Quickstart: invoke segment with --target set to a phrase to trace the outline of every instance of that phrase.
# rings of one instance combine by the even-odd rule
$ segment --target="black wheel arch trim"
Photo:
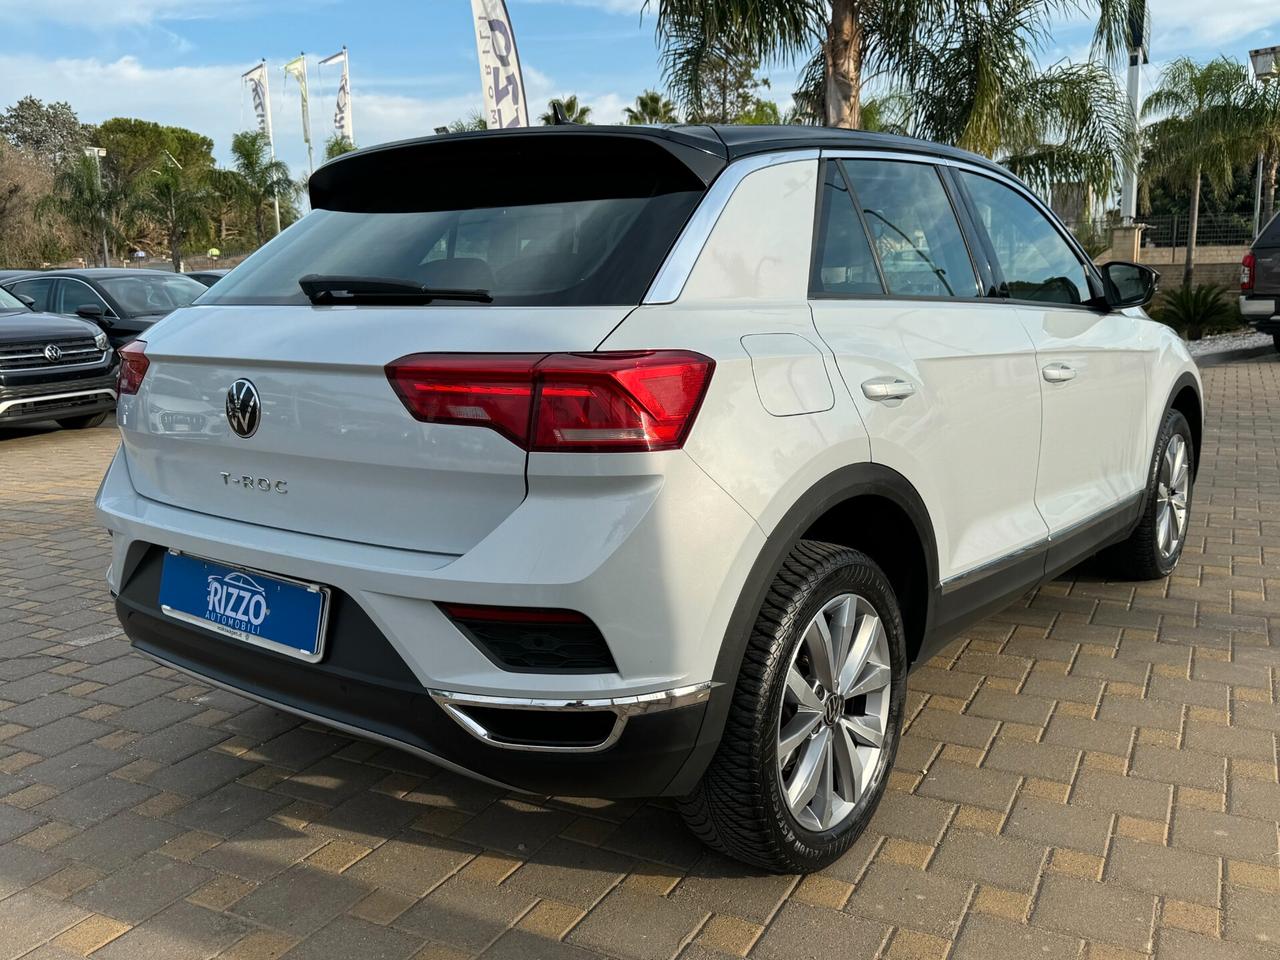
[[[921,650],[931,647],[932,619],[939,595],[937,547],[932,521],[919,493],[903,475],[881,464],[867,462],[845,466],[824,477],[797,500],[770,533],[747,578],[722,639],[712,678],[715,685],[694,750],[668,789],[669,796],[690,793],[714,755],[726,722],[734,689],[751,630],[772,581],[792,548],[820,517],[839,504],[856,496],[882,496],[901,508],[915,527],[925,558],[928,583],[925,640]]]
[[[1195,445],[1192,467],[1193,479],[1198,475],[1203,434],[1203,428],[1205,409],[1203,393],[1199,380],[1191,371],[1184,371],[1175,381],[1167,396],[1164,408],[1156,429],[1157,440],[1164,420],[1173,409],[1176,398],[1188,387],[1192,390],[1196,397],[1200,413],[1200,423],[1190,423]]]

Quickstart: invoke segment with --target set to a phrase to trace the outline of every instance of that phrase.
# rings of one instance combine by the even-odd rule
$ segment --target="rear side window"
[[[884,292],[868,240],[852,196],[836,162],[825,162],[826,172],[819,209],[810,285],[811,295],[833,297],[880,294]]]
[[[981,293],[966,244],[947,193],[935,168],[925,163],[876,160],[845,160],[844,167],[860,207],[890,295],[975,298]]]
[[[527,136],[409,146],[339,161],[315,174],[311,194],[320,206],[206,292],[200,303],[249,304],[307,304],[297,281],[307,274],[389,278],[435,287],[488,291],[494,305],[600,306],[638,304],[706,188],[702,181],[667,152],[641,140]],[[354,164],[349,173],[336,169],[347,161]]]
[[[1016,191],[988,177],[961,170],[960,176],[991,242],[1007,288],[1007,296],[1013,299],[1079,305],[1092,298],[1085,268],[1065,238],[1032,203]]]

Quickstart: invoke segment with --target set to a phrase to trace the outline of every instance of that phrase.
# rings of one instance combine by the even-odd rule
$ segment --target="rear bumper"
[[[116,612],[134,647],[168,666],[281,709],[407,750],[441,765],[503,787],[535,793],[612,797],[664,795],[695,750],[707,703],[713,693],[709,685],[654,693],[645,697],[559,702],[518,698],[496,699],[452,694],[423,686],[359,605],[343,594],[335,594],[325,660],[317,665],[237,642],[170,618],[158,609],[157,598],[163,549],[146,547],[116,601]],[[520,725],[535,714],[557,714],[571,724],[580,719],[608,732],[607,743],[582,749],[513,747],[486,733],[487,711],[496,711]]]
[[[1262,332],[1280,332],[1280,298],[1268,296],[1242,296],[1238,299],[1241,313],[1245,320]]]
[[[106,373],[77,379],[16,385],[0,386],[0,424],[6,425],[23,422],[58,419],[64,417],[90,415],[114,409],[116,403],[115,380],[114,374]]]

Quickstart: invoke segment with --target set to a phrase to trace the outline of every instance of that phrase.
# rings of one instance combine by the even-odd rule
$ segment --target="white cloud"
[[[34,4],[24,0],[0,0],[0,17],[28,22],[45,21],[94,28],[148,25],[169,21],[184,21],[245,16],[262,12],[262,3],[254,0],[219,0],[215,3],[204,0],[41,0]],[[270,0],[276,13],[302,6],[298,0]],[[316,2],[327,3],[331,0],[310,0]]]

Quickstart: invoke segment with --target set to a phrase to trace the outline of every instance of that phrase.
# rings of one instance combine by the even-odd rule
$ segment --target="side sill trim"
[[[703,683],[632,696],[592,699],[555,699],[510,697],[459,693],[433,689],[428,691],[433,700],[468,733],[487,744],[505,749],[536,752],[573,753],[591,753],[606,750],[619,740],[630,717],[702,703],[710,698],[713,682]],[[567,746],[521,743],[499,738],[465,711],[468,706],[533,711],[578,712],[614,712],[615,721],[608,735],[599,744]]]
[[[189,669],[147,650],[137,650],[162,665],[190,677],[200,683],[216,687],[262,704],[344,732],[361,739],[378,742],[412,754],[450,771],[504,790],[525,794],[529,791],[487,777],[408,743],[279,702],[233,685],[225,683]]]
[[[940,584],[941,592],[944,596],[956,590],[1006,570],[1038,552],[1045,552],[1051,547],[1081,533],[1092,527],[1134,510],[1139,506],[1145,491],[1138,491],[1116,504],[1019,549],[944,580]]]

